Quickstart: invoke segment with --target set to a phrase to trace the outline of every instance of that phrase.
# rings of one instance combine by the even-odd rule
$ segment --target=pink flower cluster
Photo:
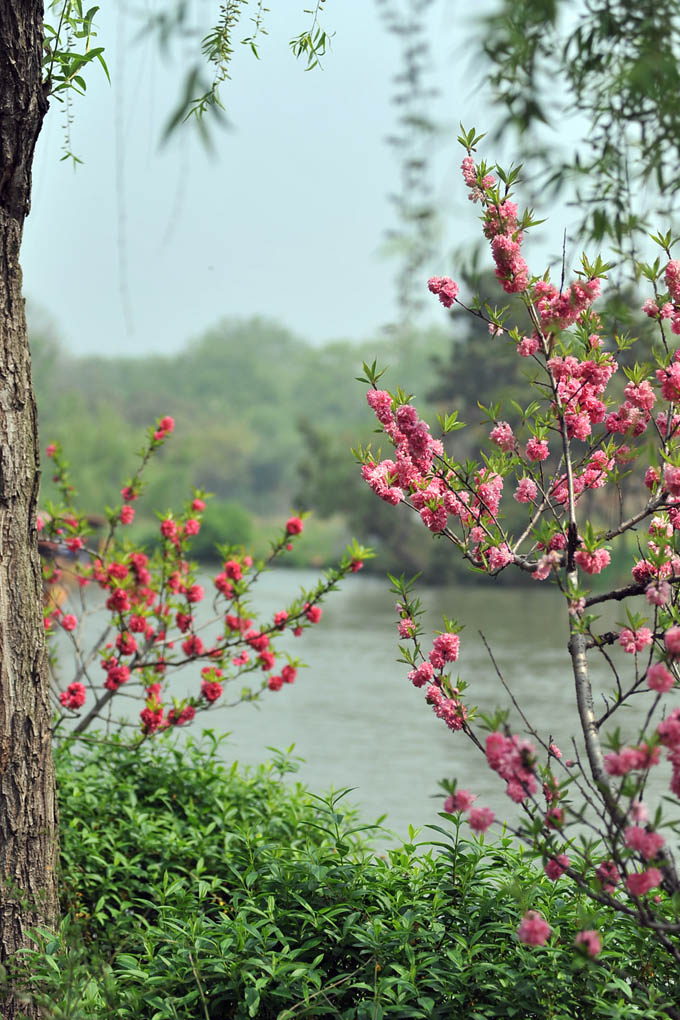
[[[545,945],[550,935],[552,930],[540,913],[534,910],[529,910],[524,916],[518,929],[517,934],[519,941],[525,944],[535,946],[540,946]]]
[[[662,745],[666,747],[668,752],[667,756],[672,766],[672,772],[670,788],[675,795],[680,797],[680,708],[675,708],[657,725],[656,732]]]
[[[513,801],[520,803],[537,792],[538,788],[535,773],[535,749],[534,745],[516,735],[508,738],[498,730],[487,736],[485,750],[487,761],[490,767],[506,781],[506,793]]]
[[[441,303],[444,307],[449,308],[452,306],[458,295],[458,286],[454,281],[447,277],[433,277],[428,280],[428,288],[430,292],[438,296]]]
[[[601,354],[598,360],[588,359],[582,361],[571,355],[550,358],[547,364],[556,383],[557,395],[563,409],[569,437],[585,441],[591,434],[593,425],[602,423],[606,417],[607,406],[601,398],[612,375],[618,369],[612,354]]]
[[[664,838],[658,832],[650,831],[641,826],[637,825],[627,827],[624,834],[625,845],[631,849],[641,854],[648,861],[655,858],[665,843]]]
[[[651,747],[646,742],[634,747],[625,747],[618,752],[610,752],[604,756],[605,769],[610,776],[623,776],[632,771],[640,771],[645,770],[658,764],[660,760],[660,749],[658,745]]]
[[[490,439],[499,446],[500,449],[507,452],[513,452],[515,445],[515,439],[512,428],[508,423],[503,421],[496,424],[490,434]]]
[[[436,716],[444,721],[450,730],[457,731],[462,729],[467,719],[467,710],[460,700],[455,697],[449,698],[437,683],[431,683],[426,690],[426,702],[431,705]]]
[[[563,875],[570,864],[570,858],[565,854],[559,854],[556,858],[552,858],[547,861],[544,866],[544,870],[547,877],[552,881],[556,881]]]
[[[479,202],[483,200],[485,196],[485,189],[493,187],[495,183],[495,179],[492,174],[488,174],[484,175],[481,181],[481,189],[478,183],[478,175],[476,166],[473,158],[469,155],[462,160],[461,167],[464,181],[470,190],[469,199],[474,202]]]
[[[447,797],[444,803],[444,811],[448,813],[463,813],[468,811],[472,806],[477,797],[469,791],[464,789],[456,789],[455,792]]]
[[[592,929],[579,932],[576,936],[574,941],[576,946],[581,946],[587,955],[593,958],[600,954],[602,948],[602,944],[600,936],[597,930]]]
[[[605,420],[606,429],[612,433],[629,434],[636,437],[642,434],[646,429],[651,419],[651,412],[656,400],[656,394],[647,380],[643,380],[638,386],[630,380],[626,386],[624,392],[626,398],[617,411],[608,413]]]
[[[577,550],[574,555],[574,559],[577,565],[581,567],[587,574],[592,575],[599,574],[611,561],[610,553],[605,549],[601,548],[590,552],[586,549]]]
[[[623,628],[619,635],[619,642],[624,651],[630,654],[638,653],[651,644],[653,637],[651,630],[646,627],[641,627],[634,631],[629,628]]]
[[[561,292],[553,285],[544,280],[538,280],[533,289],[533,300],[542,321],[543,327],[555,327],[565,329],[577,322],[579,318],[592,304],[600,294],[600,279],[591,279],[582,282],[576,281]]]
[[[85,702],[86,698],[86,688],[81,682],[74,682],[69,684],[65,691],[60,692],[59,697],[62,705],[66,708],[73,710],[81,708]]]
[[[631,893],[637,897],[643,896],[652,889],[660,885],[662,878],[661,872],[656,868],[653,867],[641,872],[629,874],[625,880],[626,885]]]
[[[360,550],[354,546],[350,554],[304,602],[295,603],[293,613],[283,609],[274,614],[273,623],[258,630],[243,613],[243,601],[261,568],[247,575],[253,565],[253,558],[235,549],[213,581],[218,593],[213,603],[219,627],[211,639],[196,632],[195,607],[206,599],[204,587],[193,579],[194,566],[189,562],[190,540],[199,533],[206,504],[198,490],[181,515],[165,514],[158,526],[162,540],[153,558],[116,538],[115,526],[130,522],[134,510],[128,505],[138,498],[142,486],[140,471],[120,489],[124,505],[108,516],[112,529],[101,556],[76,557],[70,570],[81,587],[94,581],[105,591],[105,606],[115,631],[112,640],[98,649],[100,665],[105,675],[101,689],[95,692],[94,719],[116,692],[134,678],[146,689],[146,699],[139,718],[144,735],[192,721],[196,713],[221,699],[226,681],[258,668],[270,675],[277,661],[271,641],[291,624],[294,637],[302,634],[305,626],[318,623],[323,615],[319,602],[343,575],[361,568]],[[162,680],[169,670],[200,659],[207,662],[201,670],[200,693],[175,705],[166,713],[162,700]],[[86,519],[67,514],[57,519],[42,515],[43,541],[50,549],[63,545],[75,555],[83,548]],[[142,465],[174,429],[174,421],[166,415],[149,430],[149,443],[143,454]],[[290,659],[277,676],[269,675],[254,694],[295,682],[297,664]],[[48,631],[57,621],[65,631],[74,631],[79,623],[75,616],[49,604],[43,620]],[[63,707],[77,712],[84,705],[86,693],[84,685],[76,681],[58,696]],[[273,554],[290,547],[288,540],[303,531],[302,516],[290,516]],[[61,580],[61,569],[48,561],[43,570],[46,599],[54,597],[50,588]],[[67,465],[56,445],[53,454],[61,491],[70,492],[65,476]],[[219,596],[228,604],[219,611]],[[181,637],[171,637],[174,627]]]
[[[646,678],[648,687],[658,693],[667,693],[671,690],[675,683],[675,677],[663,663],[659,662],[649,667],[647,671]]]
[[[438,478],[430,480],[426,477],[432,468],[433,458],[444,453],[441,441],[432,439],[428,425],[418,417],[416,409],[410,404],[402,404],[393,412],[391,395],[385,391],[369,390],[367,400],[396,448],[396,462],[385,460],[377,464],[363,464],[362,469],[363,477],[380,498],[394,505],[411,493],[424,521],[431,530],[442,530],[446,525],[447,512],[443,505],[443,494],[445,488]]]

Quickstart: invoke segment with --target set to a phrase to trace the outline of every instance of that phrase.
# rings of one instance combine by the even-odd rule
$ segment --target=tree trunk
[[[50,728],[51,719],[42,616],[40,572],[36,541],[36,514],[39,478],[36,409],[33,395],[19,256],[24,220],[29,210],[33,151],[48,104],[42,88],[42,3],[35,0],[0,0],[0,962],[4,963],[28,942],[28,931],[34,924],[52,924],[56,917],[57,814]],[[36,1017],[35,1009],[18,1001],[11,988],[0,1005],[2,1017],[11,1020],[20,1012]]]

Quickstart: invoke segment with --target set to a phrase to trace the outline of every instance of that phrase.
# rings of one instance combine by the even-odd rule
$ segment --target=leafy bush
[[[26,960],[27,992],[43,1003],[47,1018],[77,1020],[114,1017],[129,1020],[176,1020],[315,1017],[370,1018],[568,1018],[657,1018],[678,981],[649,934],[603,908],[598,912],[561,882],[549,882],[507,838],[494,846],[460,840],[455,825],[437,830],[443,838],[426,853],[413,841],[376,857],[340,793],[321,798],[283,780],[295,763],[277,752],[271,764],[246,772],[219,760],[219,740],[206,733],[203,743],[174,746],[167,740],[130,752],[118,743],[80,755],[64,747],[58,754],[62,831],[62,887],[64,920],[58,936],[44,934]],[[556,935],[549,946],[536,949],[519,944],[514,933],[527,906],[550,915]],[[604,933],[604,950],[595,962],[574,953],[576,931],[594,925]]]

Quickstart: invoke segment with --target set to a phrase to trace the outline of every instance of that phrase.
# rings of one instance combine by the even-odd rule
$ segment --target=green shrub
[[[371,1018],[538,1018],[544,1020],[657,1018],[678,977],[648,933],[603,908],[595,911],[563,880],[550,883],[508,839],[493,845],[463,841],[452,823],[426,854],[413,841],[379,857],[370,852],[342,793],[320,798],[283,780],[293,766],[283,755],[256,770],[244,771],[220,763],[217,740],[208,734],[202,743],[180,748],[162,740],[132,753],[114,744],[81,756],[63,749],[58,756],[62,830],[62,884],[64,920],[60,934],[41,937],[39,948],[26,958],[29,992],[44,1003],[47,1017],[74,1020],[206,1020],[311,1017]],[[518,944],[515,932],[526,908],[541,909],[554,929],[549,945],[537,949]],[[597,926],[604,935],[604,950],[595,962],[581,958],[572,945],[576,931]]]

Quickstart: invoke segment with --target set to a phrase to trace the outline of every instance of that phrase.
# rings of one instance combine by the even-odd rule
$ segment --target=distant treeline
[[[147,471],[147,486],[138,506],[137,536],[154,534],[154,511],[178,507],[196,485],[213,493],[198,551],[208,558],[215,541],[257,542],[261,547],[292,508],[316,511],[313,517],[332,518],[331,525],[310,525],[310,541],[301,546],[301,556],[316,563],[334,556],[354,531],[359,539],[379,539],[382,528],[374,529],[369,518],[384,510],[363,483],[349,448],[370,440],[375,423],[365,400],[365,387],[355,380],[365,359],[390,367],[388,385],[402,384],[417,395],[424,408],[435,378],[434,358],[447,359],[452,339],[445,329],[407,334],[398,338],[311,345],[274,322],[259,318],[246,321],[225,320],[173,356],[119,357],[73,357],[43,328],[32,333],[33,370],[38,400],[41,446],[59,440],[71,465],[80,505],[90,513],[119,502],[119,489],[133,469],[145,429],[157,416],[171,414],[177,423],[173,436]],[[357,501],[370,507],[367,533],[359,534],[363,515],[347,514]],[[44,459],[43,500],[56,497]],[[381,557],[378,570],[397,568],[396,557]],[[399,533],[399,514],[390,514],[390,525]],[[427,553],[429,543],[415,541]]]
[[[147,487],[138,506],[137,537],[150,538],[156,531],[154,512],[180,506],[194,486],[214,492],[197,552],[208,559],[215,541],[253,542],[265,552],[266,538],[292,508],[312,510],[317,521],[299,552],[310,563],[328,562],[352,535],[380,550],[373,569],[412,573],[421,570],[432,581],[475,579],[457,560],[447,542],[434,540],[412,515],[381,504],[362,481],[350,448],[374,439],[375,420],[365,401],[365,386],[356,381],[364,360],[389,368],[383,380],[389,390],[400,385],[415,396],[418,409],[436,429],[436,412],[456,410],[471,427],[454,435],[458,460],[474,454],[488,432],[476,401],[504,403],[504,416],[513,421],[512,399],[528,403],[527,381],[534,363],[516,356],[512,344],[490,337],[484,323],[458,315],[440,328],[414,331],[358,342],[338,341],[315,347],[269,319],[224,320],[173,356],[119,357],[75,357],[64,350],[46,328],[32,330],[33,369],[38,400],[41,444],[59,440],[72,466],[81,506],[90,513],[119,502],[119,489],[134,468],[144,429],[158,416],[173,415],[176,431],[147,472]],[[46,469],[41,499],[55,498]]]

